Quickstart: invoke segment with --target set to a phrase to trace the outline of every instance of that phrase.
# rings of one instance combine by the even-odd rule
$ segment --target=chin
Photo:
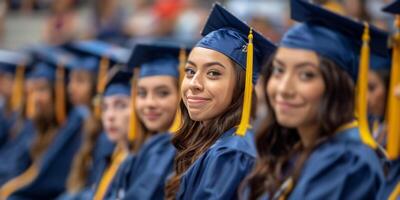
[[[282,126],[288,128],[296,128],[298,127],[300,123],[298,122],[296,122],[298,121],[294,119],[282,118],[277,117],[277,122]]]

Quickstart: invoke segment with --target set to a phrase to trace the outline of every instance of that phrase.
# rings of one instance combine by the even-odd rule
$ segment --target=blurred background
[[[126,39],[142,37],[164,37],[187,41],[196,41],[200,36],[200,31],[210,9],[215,0],[0,0],[0,48],[9,49],[19,49],[27,45],[38,43],[61,44],[68,41],[78,39],[98,39],[117,44],[123,44]],[[282,34],[292,23],[289,19],[289,13],[288,0],[220,0],[221,3],[238,16],[246,21],[273,41],[278,42]],[[383,5],[391,0],[314,0],[314,2],[322,4],[331,9],[359,20],[366,20],[388,31],[392,27],[391,16],[385,14],[380,11]]]

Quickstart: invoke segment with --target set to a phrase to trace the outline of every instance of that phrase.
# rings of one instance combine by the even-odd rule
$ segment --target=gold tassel
[[[367,101],[368,75],[370,56],[370,51],[369,44],[370,38],[369,31],[369,27],[368,23],[365,23],[364,32],[362,38],[363,43],[361,49],[359,68],[357,87],[357,96],[356,111],[359,122],[359,126],[361,139],[364,143],[374,149],[376,149],[378,146],[376,142],[371,135],[367,118]]]
[[[33,91],[29,91],[27,92],[26,109],[26,118],[31,119],[33,119],[36,113],[36,106],[34,105],[35,93]]]
[[[135,110],[136,99],[137,89],[137,83],[136,78],[139,71],[138,72],[138,68],[135,68],[134,73],[134,77],[132,77],[131,84],[131,111],[129,127],[128,139],[131,145],[136,138],[137,138],[137,134],[138,130],[137,129],[139,124],[138,121]]]
[[[22,105],[24,89],[24,82],[25,70],[25,66],[21,65],[17,67],[16,72],[16,73],[13,85],[13,92],[11,98],[11,107],[13,111],[18,111],[21,109]]]
[[[96,119],[100,119],[101,115],[101,105],[100,100],[102,95],[103,95],[106,84],[107,78],[107,74],[109,63],[109,59],[105,57],[102,57],[100,64],[100,68],[98,73],[97,84],[97,93],[96,98],[94,104],[94,115]]]
[[[56,88],[55,93],[55,111],[57,121],[59,125],[61,125],[65,122],[66,116],[66,111],[65,92],[65,70],[64,65],[60,63],[58,67],[57,66],[55,88]]]
[[[24,172],[20,175],[12,179],[3,185],[0,190],[0,199],[6,199],[16,191],[21,188],[33,181],[33,180],[37,175],[38,171],[36,166],[34,162],[25,172]]]
[[[250,31],[248,37],[249,43],[248,41],[247,50],[246,71],[245,85],[244,96],[243,107],[241,119],[239,126],[237,130],[237,134],[241,136],[244,136],[250,123],[251,108],[252,98],[252,91],[253,85],[252,81],[253,69],[253,39],[252,28],[250,28]]]
[[[388,101],[388,118],[387,123],[388,121],[387,144],[387,150],[389,159],[393,160],[399,158],[400,154],[400,100],[394,96],[394,90],[396,86],[400,84],[400,15],[396,15],[395,22],[396,32],[393,38],[392,64],[391,68],[391,72]]]
[[[178,101],[178,105],[174,120],[169,130],[170,133],[176,133],[180,128],[182,124],[182,115],[181,110],[179,106],[180,101],[181,97],[180,94],[180,89],[185,73],[185,68],[187,57],[185,48],[181,48],[180,50],[179,59],[179,68],[178,66],[179,72],[179,76],[178,93],[179,97]]]
[[[108,168],[104,173],[101,179],[94,197],[93,200],[103,200],[104,196],[108,190],[109,186],[123,161],[124,161],[128,154],[128,153],[120,149],[116,149],[114,153],[111,165]]]

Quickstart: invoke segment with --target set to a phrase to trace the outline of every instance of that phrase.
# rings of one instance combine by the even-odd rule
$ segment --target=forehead
[[[107,96],[103,97],[103,103],[107,104],[108,103],[112,103],[116,101],[128,101],[130,100],[130,96],[121,94],[116,94],[118,95]]]
[[[176,82],[177,84],[177,80],[175,77],[164,75],[159,75],[157,76],[153,76],[143,77],[138,79],[138,87],[141,87],[150,88],[162,86],[173,87],[177,87]]]
[[[201,64],[215,62],[219,62],[225,64],[232,64],[232,62],[230,58],[222,53],[218,52],[218,51],[202,47],[195,47],[191,52],[189,55],[188,60],[197,64]]]
[[[275,60],[279,60],[281,62],[289,64],[306,63],[311,63],[318,64],[319,60],[318,58],[318,54],[316,52],[309,50],[297,48],[293,48],[281,47],[277,50],[274,61]]]

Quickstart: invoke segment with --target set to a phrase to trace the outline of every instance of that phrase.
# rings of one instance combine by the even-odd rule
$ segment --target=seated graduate
[[[44,62],[39,65],[32,71],[28,85],[27,110],[27,115],[32,117],[36,133],[31,145],[27,151],[31,161],[30,166],[21,174],[8,182],[1,187],[0,192],[1,198],[8,199],[24,199],[28,198],[39,199],[53,199],[65,189],[65,184],[67,176],[69,172],[73,156],[76,152],[80,142],[79,132],[82,119],[73,117],[66,118],[65,97],[65,71],[63,66],[68,65],[69,61],[64,60],[65,65],[60,64],[62,55],[57,51],[51,47],[41,47],[45,54],[38,52],[38,58]]]
[[[379,159],[375,151],[378,146],[369,133],[366,108],[367,77],[369,57],[368,44],[371,43],[373,52],[384,56],[388,53],[386,45],[387,34],[373,27],[369,27],[302,0],[291,0],[291,18],[302,23],[295,25],[286,32],[275,55],[264,70],[268,107],[271,111],[263,127],[258,130],[256,140],[259,157],[255,169],[244,183],[245,187],[243,196],[248,199],[375,199],[383,181],[383,170]],[[357,122],[355,115],[355,83],[358,87],[357,95],[358,99]]]
[[[0,50],[0,151],[7,142],[7,147],[14,141],[18,141],[19,132],[18,128],[23,126],[25,119],[23,115],[24,95],[24,83],[25,75],[31,63],[32,59],[26,53],[4,50]]]
[[[26,72],[31,66],[27,65],[29,62],[20,55],[12,52],[0,52],[1,70],[8,71],[4,75],[13,77],[9,86],[4,79],[0,84],[5,84],[4,87],[10,87],[12,96],[5,95],[8,99],[3,111],[0,115],[0,126],[2,145],[0,145],[0,160],[2,161],[0,164],[0,187],[2,185],[11,179],[19,175],[28,168],[31,163],[31,159],[29,153],[29,149],[35,134],[35,129],[32,120],[27,115],[26,111],[32,109],[28,108],[26,100],[24,100],[25,94],[25,89],[28,88],[30,80],[26,80]],[[26,64],[20,65],[23,60]],[[32,103],[29,107],[33,108]]]
[[[180,98],[179,92],[180,78],[179,66],[183,69],[182,64],[185,64],[186,50],[174,44],[163,44],[159,42],[151,42],[149,43],[140,43],[135,45],[127,66],[135,68],[136,75],[134,81],[133,98],[134,106],[134,115],[130,125],[132,126],[135,137],[132,144],[132,155],[128,161],[123,164],[109,189],[105,199],[139,199],[143,200],[158,199],[164,199],[164,189],[167,178],[171,175],[173,168],[172,168],[175,156],[175,149],[171,142],[172,134],[180,125],[181,117],[180,112],[177,112]],[[180,74],[183,75],[182,69]]]
[[[400,42],[400,0],[394,1],[383,9],[384,11],[395,15],[395,32],[392,39],[392,62],[388,99],[387,112],[387,144],[386,148],[388,153],[389,163],[388,169],[386,175],[386,180],[384,185],[378,196],[379,199],[400,199],[400,127],[399,121],[400,105]]]
[[[368,75],[368,117],[370,129],[372,134],[374,138],[382,147],[386,147],[386,133],[385,116],[387,116],[387,103],[389,92],[390,70],[391,63],[391,59],[390,55],[386,57],[371,54],[370,69]]]
[[[166,199],[238,199],[237,190],[241,181],[252,170],[256,155],[252,131],[248,129],[251,117],[252,105],[256,105],[253,86],[256,82],[261,63],[275,51],[275,45],[253,30],[226,10],[220,4],[215,4],[202,32],[203,37],[195,46],[189,55],[185,68],[186,73],[181,87],[183,122],[182,127],[173,138],[173,143],[177,150],[177,154],[175,162],[175,173],[166,186]]]
[[[118,66],[126,62],[125,55],[128,56],[128,50],[123,49],[117,52],[111,45],[97,41],[78,41],[70,44],[66,49],[77,56],[80,57],[75,65],[69,69],[68,93],[75,110],[83,116],[85,121],[82,130],[82,143],[78,152],[74,159],[73,165],[67,181],[67,191],[58,197],[58,199],[86,199],[92,196],[97,183],[110,163],[110,158],[114,150],[115,143],[109,140],[103,130],[100,117],[100,100],[103,95],[107,80],[107,72],[110,68],[115,71],[114,66]]]
[[[107,137],[111,142],[115,143],[115,147],[112,153],[109,157],[103,158],[105,163],[105,167],[103,172],[97,181],[95,187],[92,191],[91,199],[104,199],[107,189],[111,183],[124,160],[126,160],[129,153],[129,124],[131,113],[131,98],[130,81],[132,73],[125,71],[119,71],[115,74],[110,76],[109,83],[105,89],[101,102],[101,110],[102,108],[101,116],[102,124]]]

